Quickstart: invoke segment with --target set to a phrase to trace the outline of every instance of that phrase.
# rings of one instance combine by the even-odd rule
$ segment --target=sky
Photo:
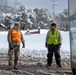
[[[46,8],[50,11],[53,12],[53,6],[52,8],[53,5],[52,4],[53,0],[11,0],[11,1],[10,5],[12,3],[15,7],[23,5],[27,8],[32,8],[30,9],[39,8]],[[65,8],[68,8],[68,0],[55,0],[53,1],[58,3],[54,6],[54,13],[57,14],[62,13]]]

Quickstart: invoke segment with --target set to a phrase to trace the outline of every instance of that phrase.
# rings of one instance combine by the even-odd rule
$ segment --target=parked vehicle
[[[76,75],[76,0],[68,0],[68,4],[69,14],[69,23],[70,27],[69,25],[70,32],[69,30],[70,38],[70,49],[71,57],[70,55],[71,61],[71,66],[73,74],[74,75]]]

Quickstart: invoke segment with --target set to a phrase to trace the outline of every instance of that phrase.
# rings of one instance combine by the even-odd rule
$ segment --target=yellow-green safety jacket
[[[47,44],[51,44],[58,45],[60,42],[61,44],[61,37],[60,30],[56,29],[55,30],[53,34],[51,30],[49,30],[47,34],[46,41]]]

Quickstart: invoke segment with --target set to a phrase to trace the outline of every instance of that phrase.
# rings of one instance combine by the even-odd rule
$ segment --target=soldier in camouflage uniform
[[[23,37],[23,36],[20,30],[20,23],[18,22],[16,22],[14,26],[14,27],[9,30],[7,38],[8,38],[9,49],[8,53],[9,59],[8,65],[8,69],[11,70],[12,68],[13,60],[14,62],[14,69],[18,69],[18,62],[20,51],[20,43],[21,41],[23,45],[23,49],[25,47],[25,43]]]

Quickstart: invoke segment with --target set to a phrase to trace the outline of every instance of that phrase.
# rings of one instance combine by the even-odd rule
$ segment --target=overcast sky
[[[15,4],[15,6],[19,6],[23,5],[27,8],[33,8],[31,9],[36,8],[46,8],[50,11],[52,12],[53,10],[52,4],[52,0],[11,0],[12,4]],[[68,8],[68,0],[53,0],[59,4],[55,5],[54,10],[56,15],[57,14],[62,13],[65,8]],[[11,3],[10,2],[10,4],[11,4]]]

